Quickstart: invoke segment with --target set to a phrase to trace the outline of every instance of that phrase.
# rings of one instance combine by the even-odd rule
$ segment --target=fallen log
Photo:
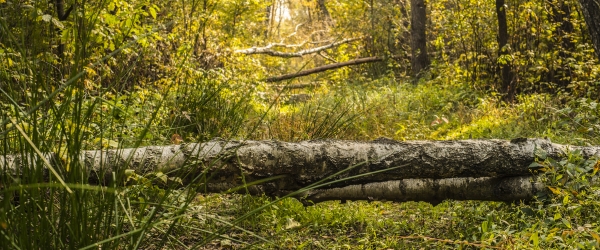
[[[419,200],[434,202],[445,199],[524,200],[533,198],[541,189],[539,183],[531,183],[532,171],[529,167],[538,156],[561,158],[568,150],[580,150],[583,157],[600,156],[600,147],[579,147],[556,144],[544,139],[520,139],[511,140],[411,141],[402,142],[384,139],[367,142],[328,140],[318,140],[293,143],[274,141],[227,141],[218,139],[203,143],[194,143],[178,145],[142,147],[135,149],[99,150],[81,152],[80,165],[89,170],[90,183],[106,183],[114,171],[118,175],[126,170],[142,175],[159,172],[181,177],[184,182],[206,183],[206,190],[212,192],[224,191],[254,182],[259,184],[243,189],[251,193],[279,196],[302,190],[298,195],[310,200],[319,201],[335,199],[380,199],[400,201]],[[0,157],[0,167],[16,174],[25,161],[18,156],[8,156]],[[327,185],[314,186],[323,180],[334,182]],[[268,178],[275,180],[264,183],[259,182]],[[53,154],[47,154],[48,158],[57,157]],[[313,190],[302,189],[312,185]],[[53,158],[51,162],[60,162]]]
[[[315,203],[331,200],[370,200],[403,202],[406,201],[422,201],[431,203],[435,205],[447,199],[458,200],[478,200],[511,201],[530,200],[536,195],[543,193],[547,187],[541,183],[532,181],[532,177],[528,176],[517,176],[515,177],[449,178],[443,179],[409,179],[353,185],[338,188],[318,189],[313,189],[303,193],[300,197],[301,201],[308,205],[312,202]]]

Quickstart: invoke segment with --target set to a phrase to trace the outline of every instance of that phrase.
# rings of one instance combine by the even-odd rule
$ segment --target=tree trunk
[[[70,14],[73,9],[74,5],[73,3],[69,8],[65,10],[65,4],[64,0],[55,0],[55,2],[57,18],[61,22],[66,20]],[[57,55],[62,59],[64,58],[65,46],[66,45],[62,43],[60,37],[60,33],[57,40],[60,42],[58,42]]]
[[[321,18],[321,20],[327,23],[329,23],[332,21],[331,16],[326,6],[325,1],[326,0],[317,0],[317,2]]]
[[[266,14],[265,25],[264,38],[265,40],[269,38],[271,28],[272,16],[272,5],[268,5],[266,8]]]
[[[426,11],[425,0],[411,0],[411,35],[412,39],[411,44],[411,51],[412,55],[411,62],[413,76],[418,77],[422,70],[426,69],[430,65],[430,61],[427,54],[426,24],[427,20]]]
[[[429,179],[408,179],[352,185],[340,188],[318,189],[311,190],[304,192],[301,201],[306,204],[332,200],[369,200],[392,201],[402,202],[405,201],[423,201],[431,203],[435,205],[447,199],[458,200],[480,200],[511,201],[530,200],[536,195],[546,190],[543,184],[531,181],[532,178],[528,176],[518,176],[516,177],[496,177]]]
[[[591,39],[593,43],[598,59],[600,60],[600,0],[579,0],[581,5],[581,9],[589,31]]]
[[[571,35],[574,31],[574,27],[571,21],[571,5],[572,3],[565,0],[551,0],[547,2],[550,7],[550,17],[552,22],[557,25],[554,31],[554,36],[558,44],[549,44],[549,49],[552,50],[559,46],[557,58],[551,58],[547,64],[548,72],[542,76],[543,81],[557,84],[560,89],[567,90],[569,85],[572,81],[571,72],[573,71],[570,65],[568,58],[572,57],[571,53],[574,51],[574,44],[571,39]]]
[[[65,15],[64,0],[56,0],[55,3],[57,16],[60,21],[62,21],[67,18],[62,19]],[[59,58],[63,59],[64,55],[65,45],[61,42],[60,35],[59,36],[58,40],[59,42],[57,50],[57,54],[59,57]]]
[[[159,172],[178,177],[185,183],[205,184],[205,191],[219,192],[235,189],[250,183],[256,184],[242,188],[253,194],[265,194],[271,196],[281,196],[292,193],[297,197],[303,197],[314,202],[337,199],[393,200],[398,201],[416,200],[436,203],[446,199],[467,199],[507,201],[532,199],[538,192],[545,190],[541,184],[530,181],[532,175],[530,166],[536,159],[536,155],[544,154],[555,159],[562,156],[567,146],[552,143],[548,140],[520,138],[511,141],[497,140],[428,141],[415,141],[401,142],[385,139],[367,142],[323,140],[292,143],[273,141],[233,141],[215,140],[200,144],[193,143],[184,145],[154,146],[131,149],[84,151],[79,158],[80,164],[90,172],[88,182],[108,184],[114,171],[118,177],[127,172],[142,175]],[[22,171],[21,167],[31,164],[37,159],[23,159],[19,154],[0,157],[0,167],[15,175]],[[581,150],[583,157],[600,156],[600,147],[584,147],[568,146],[569,150]],[[49,162],[60,162],[54,154],[46,154]]]
[[[507,46],[508,42],[508,34],[506,14],[505,4],[505,0],[496,0],[496,9],[498,24],[498,54],[499,58],[509,54]],[[505,60],[499,60],[499,73],[502,82],[501,87],[501,91],[504,95],[504,100],[510,102],[514,101],[515,93],[515,87],[512,80],[512,74],[510,66],[511,61]]]

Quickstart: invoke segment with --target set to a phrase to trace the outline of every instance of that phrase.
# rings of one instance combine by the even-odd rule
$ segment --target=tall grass
[[[135,39],[124,36],[112,51],[100,57],[97,53],[99,44],[92,32],[99,24],[99,15],[109,7],[107,2],[82,2],[69,24],[72,40],[64,41],[53,17],[43,16],[49,5],[43,1],[36,1],[34,7],[7,3],[0,7],[0,22],[0,61],[5,67],[0,68],[1,139],[0,212],[0,246],[17,249],[91,249],[182,248],[207,244],[218,238],[240,244],[250,244],[223,234],[231,230],[241,230],[261,242],[273,245],[270,241],[240,227],[241,222],[276,202],[254,209],[234,220],[225,219],[201,210],[204,203],[198,204],[198,190],[202,190],[209,173],[189,177],[191,184],[178,188],[169,187],[158,173],[126,175],[127,162],[106,173],[91,174],[79,160],[83,151],[169,143],[170,136],[179,133],[186,142],[200,142],[216,137],[232,138],[251,135],[253,124],[248,124],[252,93],[237,91],[231,77],[216,71],[206,71],[190,75],[183,55],[170,76],[157,87],[146,85],[137,88],[127,83],[146,78],[130,73],[138,71],[139,62],[129,55],[145,52],[141,40],[157,31],[161,25],[145,34],[138,34]],[[333,110],[321,105],[304,109],[302,117],[308,120],[309,139],[331,137],[349,122],[345,112],[336,115],[340,103],[333,102]],[[199,236],[191,244],[179,236]],[[265,115],[259,112],[253,122],[262,123]],[[14,155],[18,159],[15,164],[9,164]],[[65,48],[60,54],[57,50],[59,46]],[[93,186],[90,182],[103,185]]]
[[[100,174],[114,180],[106,186],[90,186],[87,181],[92,178],[78,159],[83,149],[93,141],[116,140],[114,132],[124,132],[125,125],[114,112],[106,114],[108,109],[118,110],[117,101],[103,100],[103,96],[119,86],[109,84],[90,93],[88,85],[97,80],[89,73],[102,74],[108,60],[112,59],[125,48],[139,50],[135,41],[127,41],[101,59],[96,60],[91,52],[95,44],[90,34],[97,22],[99,13],[105,9],[106,2],[99,5],[82,2],[73,18],[71,31],[75,32],[76,41],[69,43],[65,54],[56,53],[57,45],[61,40],[53,19],[49,19],[40,12],[49,6],[43,1],[33,1],[34,6],[27,6],[14,3],[4,3],[0,8],[0,19],[2,53],[0,58],[5,66],[0,69],[2,120],[2,163],[0,209],[0,247],[8,249],[61,249],[100,248],[107,249],[138,248],[146,244],[146,235],[160,224],[171,224],[176,222],[181,213],[165,216],[163,209],[170,190],[164,190],[161,195],[146,195],[147,199],[131,200],[141,192],[140,187],[125,188],[118,181],[127,166],[119,166],[114,172]],[[163,101],[157,100],[155,109],[146,114],[148,118],[136,134],[137,139],[125,146],[139,145],[148,133],[160,110]],[[132,65],[121,64],[116,66],[123,75],[115,75],[112,79],[123,79]],[[11,156],[17,156],[19,160],[15,165],[8,165]],[[39,152],[54,152],[57,157],[47,157]],[[49,166],[56,172],[48,173]]]
[[[107,173],[92,176],[79,160],[83,150],[132,147],[180,142],[169,141],[176,133],[186,142],[201,142],[215,137],[299,140],[328,138],[369,139],[385,136],[401,139],[460,139],[484,137],[553,136],[563,139],[572,134],[582,137],[581,144],[598,142],[598,104],[586,99],[568,102],[562,107],[560,102],[543,96],[522,96],[518,105],[506,106],[463,85],[444,85],[435,82],[398,86],[392,81],[373,87],[357,86],[336,90],[340,95],[319,94],[314,100],[302,104],[277,106],[276,100],[265,103],[266,109],[257,108],[251,83],[240,84],[245,76],[230,75],[216,70],[195,70],[187,62],[193,52],[183,50],[158,86],[140,83],[147,80],[145,60],[134,57],[158,49],[144,47],[143,39],[158,32],[163,24],[136,36],[123,35],[113,49],[98,54],[99,43],[91,32],[99,25],[100,12],[107,10],[107,2],[81,2],[79,12],[68,24],[72,33],[64,39],[55,22],[45,14],[50,2],[32,1],[33,5],[0,3],[0,66],[0,148],[2,173],[0,177],[0,247],[10,249],[137,249],[169,249],[205,246],[240,247],[262,244],[266,247],[277,247],[279,243],[259,231],[266,224],[277,227],[282,236],[297,228],[294,219],[320,230],[318,221],[330,221],[334,231],[358,220],[340,214],[323,219],[320,211],[311,208],[307,218],[301,219],[299,205],[284,199],[250,198],[226,194],[216,196],[199,194],[210,173],[184,177],[192,180],[191,184],[176,188],[165,182],[162,173],[127,174],[128,161]],[[328,178],[290,195],[334,182]],[[360,229],[365,218],[359,218],[359,223],[351,226]],[[62,54],[57,51],[63,42],[66,46]],[[272,213],[283,215],[264,218],[265,214]],[[14,155],[18,161],[9,166]],[[103,185],[89,185],[90,180]],[[414,222],[414,227],[422,227],[421,223]],[[185,167],[194,167],[193,162],[189,162]],[[379,233],[372,231],[373,239]]]

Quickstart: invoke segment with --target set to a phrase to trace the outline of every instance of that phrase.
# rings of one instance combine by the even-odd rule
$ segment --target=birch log
[[[437,201],[445,199],[510,200],[528,200],[544,188],[538,184],[531,182],[532,173],[529,167],[536,159],[536,154],[559,159],[567,150],[581,150],[584,157],[600,156],[600,147],[579,147],[556,144],[544,139],[520,139],[511,140],[409,141],[402,142],[384,139],[366,142],[329,140],[317,140],[294,143],[275,141],[228,141],[217,139],[208,142],[177,145],[144,147],[131,149],[85,151],[80,155],[80,163],[90,172],[90,183],[105,183],[114,171],[119,175],[127,169],[141,175],[158,171],[174,176],[181,176],[184,182],[206,183],[206,190],[214,192],[224,191],[249,183],[271,178],[275,180],[247,188],[251,193],[281,196],[296,191],[332,176],[326,181],[338,181],[330,185],[307,190],[298,195],[317,201],[336,199],[380,199],[401,201],[410,200]],[[6,156],[0,159],[1,166],[8,171],[15,173],[23,161],[16,156]],[[362,177],[350,178],[358,175]]]

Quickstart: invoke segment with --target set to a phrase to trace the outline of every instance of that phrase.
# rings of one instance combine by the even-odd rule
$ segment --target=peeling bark
[[[316,189],[307,191],[301,199],[304,203],[325,201],[332,200],[373,200],[402,202],[407,201],[422,201],[429,202],[435,205],[447,199],[460,200],[482,200],[509,201],[530,200],[539,193],[545,191],[545,186],[540,183],[533,182],[532,177],[522,176],[515,177],[492,177],[470,178],[424,179],[409,179],[388,181],[346,186],[347,187],[324,189]]]
[[[302,195],[314,201],[337,199],[381,199],[397,201],[418,200],[436,202],[446,199],[468,199],[504,201],[530,199],[541,189],[539,185],[530,183],[529,179],[532,175],[529,165],[536,160],[536,154],[545,154],[549,157],[560,158],[567,150],[581,150],[583,157],[600,156],[600,147],[579,147],[556,144],[544,139],[529,139],[521,138],[510,141],[500,140],[425,141],[411,141],[401,142],[385,139],[366,142],[325,140],[305,141],[297,143],[274,141],[226,141],[218,139],[199,144],[194,143],[178,145],[145,147],[131,149],[84,151],[80,157],[80,164],[90,171],[90,183],[106,183],[113,172],[122,173],[127,169],[132,170],[141,175],[157,171],[181,177],[186,182],[205,183],[207,191],[216,192],[223,191],[268,178],[276,180],[248,187],[250,193],[277,196],[291,193],[335,175],[326,181],[337,181],[310,191],[306,190]],[[20,156],[10,156],[0,157],[0,166],[14,174],[23,164]],[[47,154],[48,158],[57,162],[55,154]],[[200,182],[197,177],[206,174]]]

